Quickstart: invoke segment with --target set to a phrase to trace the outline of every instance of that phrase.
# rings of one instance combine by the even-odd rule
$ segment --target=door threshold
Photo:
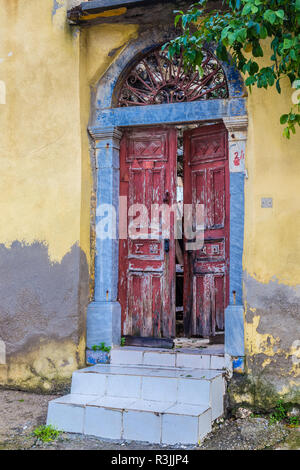
[[[131,346],[147,348],[156,348],[169,349],[173,349],[174,345],[174,340],[170,338],[148,337],[139,337],[126,335],[124,336],[125,340],[125,346]]]
[[[127,351],[134,351],[140,353],[148,352],[165,354],[170,355],[178,355],[185,354],[194,356],[199,354],[199,357],[204,356],[224,356],[224,345],[220,345],[214,344],[215,345],[207,344],[207,346],[201,347],[189,347],[175,346],[173,349],[148,347],[142,346],[127,346],[129,345],[121,346],[117,346],[113,348],[113,352],[115,350],[126,352]]]
[[[190,338],[180,337],[175,339],[174,342],[174,347],[176,348],[193,349],[205,349],[212,345],[215,345],[224,346],[224,334],[221,335],[217,334],[218,335],[207,338]]]

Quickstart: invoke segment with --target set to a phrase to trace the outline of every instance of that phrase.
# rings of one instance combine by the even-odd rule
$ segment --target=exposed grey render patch
[[[37,242],[29,246],[23,245],[19,242],[14,242],[10,248],[0,245],[0,336],[6,345],[7,356],[26,351],[39,341],[53,339],[59,340],[70,339],[77,344],[85,329],[85,311],[88,300],[89,289],[88,284],[89,277],[86,256],[76,244],[64,257],[60,263],[50,263],[47,246]]]
[[[260,319],[257,329],[258,334],[271,335],[275,340],[273,347],[274,355],[270,356],[262,353],[251,356],[251,351],[246,351],[248,367],[254,377],[263,379],[273,385],[277,391],[278,391],[288,384],[287,378],[298,383],[298,393],[300,399],[300,380],[293,371],[293,357],[291,353],[294,344],[300,340],[300,286],[293,287],[282,284],[276,280],[272,280],[267,284],[260,283],[248,274],[244,273],[245,298],[247,302],[246,323],[253,323],[253,317],[258,316]],[[269,343],[271,346],[271,338]]]

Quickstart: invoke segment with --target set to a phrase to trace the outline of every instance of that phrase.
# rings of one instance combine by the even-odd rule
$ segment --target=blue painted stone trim
[[[233,99],[198,101],[192,102],[157,105],[133,107],[128,107],[97,110],[96,120],[95,125],[91,128],[94,132],[98,127],[103,128],[114,126],[118,127],[143,125],[185,123],[198,121],[219,120],[225,117],[242,116],[246,114],[246,102],[245,98],[237,98]]]
[[[96,144],[97,174],[97,201],[96,224],[96,248],[95,271],[95,301],[117,301],[118,277],[115,267],[118,263],[119,248],[118,233],[119,191],[119,182],[120,178],[119,169],[119,141],[122,135],[116,130],[110,128],[95,135],[98,139]],[[99,210],[99,206],[107,205],[113,207],[117,216],[116,221],[116,233],[108,233],[106,238],[99,236],[98,229],[99,224],[106,214]]]
[[[232,364],[233,372],[238,373],[243,373],[245,372],[245,368],[244,357],[235,357],[237,358],[233,358]]]
[[[88,349],[86,351],[86,363],[89,364],[109,364],[110,362],[110,353],[102,351],[96,351]]]
[[[225,353],[226,353],[232,356],[244,356],[244,310],[243,305],[229,305],[225,310]]]
[[[234,304],[241,305],[243,301],[242,284],[243,269],[242,266],[243,248],[244,240],[244,181],[245,177],[244,173],[230,173],[230,304]],[[233,291],[235,291],[235,298],[234,300]]]
[[[229,95],[230,98],[247,96],[247,92],[245,88],[244,82],[238,70],[233,66],[226,62],[221,62],[221,64],[227,80]],[[214,49],[210,48],[213,53]]]
[[[119,346],[121,339],[121,305],[117,302],[93,302],[88,306],[87,313],[87,348],[91,350],[94,345],[98,345],[103,342],[104,342],[106,346]]]

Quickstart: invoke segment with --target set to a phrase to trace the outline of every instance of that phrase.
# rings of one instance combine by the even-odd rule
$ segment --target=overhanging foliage
[[[182,34],[177,37],[166,45],[170,56],[182,53],[185,66],[197,68],[202,75],[203,46],[208,43],[216,43],[216,54],[219,59],[229,62],[233,61],[238,70],[247,76],[245,83],[250,89],[254,86],[261,88],[276,87],[278,93],[281,93],[280,81],[287,76],[293,88],[300,90],[300,0],[224,0],[224,9],[220,11],[215,10],[211,11],[207,8],[208,0],[201,0],[191,6],[187,12],[175,11],[175,25],[182,27]],[[280,117],[281,124],[285,125],[284,132],[285,137],[290,138],[291,133],[296,133],[296,126],[300,124],[300,91],[295,91],[291,98],[291,105],[287,113]],[[269,65],[261,66],[257,58],[264,57],[264,51],[262,47],[262,41],[270,37],[271,54],[268,58]]]

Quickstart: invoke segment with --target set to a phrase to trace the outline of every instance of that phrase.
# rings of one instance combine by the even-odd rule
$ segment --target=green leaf
[[[288,48],[292,47],[293,43],[293,41],[289,39],[284,39],[283,48],[286,49],[290,49]]]
[[[270,75],[267,76],[267,79],[269,86],[273,86],[275,81],[274,76],[270,74]]]
[[[250,71],[250,75],[253,75],[258,72],[259,68],[258,64],[255,62],[251,62],[249,70]]]
[[[253,85],[256,81],[255,77],[251,76],[249,76],[245,81],[246,86],[248,86]]]
[[[251,4],[247,3],[244,7],[242,11],[242,15],[246,16],[247,15],[251,12]]]
[[[256,57],[263,57],[263,51],[260,45],[259,44],[254,47],[253,48],[253,56]]]
[[[266,27],[262,25],[260,29],[260,38],[265,39],[267,37],[268,33]]]
[[[285,15],[284,10],[280,9],[281,10],[278,10],[275,12],[276,16],[282,19],[283,19]]]
[[[230,28],[229,26],[228,26],[224,28],[221,33],[221,40],[225,39],[227,36],[228,32]]]
[[[247,37],[247,32],[246,28],[243,28],[238,31],[237,30],[236,36],[237,34],[237,40],[239,40],[242,44],[246,41]]]
[[[228,59],[228,55],[226,47],[221,43],[219,43],[217,48],[216,51],[218,57],[222,60],[227,61]]]
[[[276,20],[276,16],[275,12],[271,10],[267,10],[264,14],[263,16],[265,20],[266,20],[272,24],[274,24]]]
[[[280,119],[280,123],[283,124],[285,124],[288,120],[289,115],[288,114],[284,114],[282,115],[281,115]]]
[[[279,78],[276,82],[276,88],[279,94],[281,93],[281,89],[279,81]]]
[[[181,17],[181,15],[177,15],[175,18],[174,23],[175,27],[176,27]]]

